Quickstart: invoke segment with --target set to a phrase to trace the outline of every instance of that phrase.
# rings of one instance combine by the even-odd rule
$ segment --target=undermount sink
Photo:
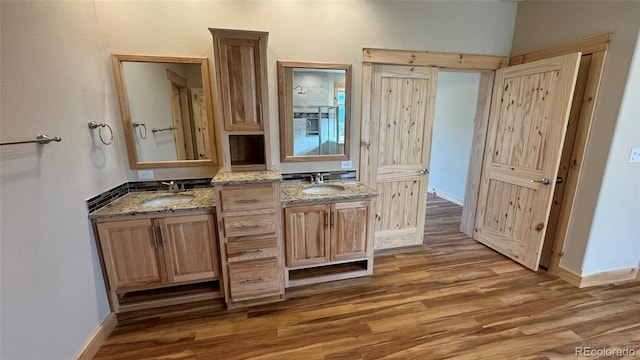
[[[149,207],[153,206],[168,206],[182,204],[187,203],[193,200],[196,197],[192,195],[180,194],[173,195],[164,195],[156,197],[143,201],[140,205]]]
[[[313,185],[303,188],[301,192],[308,194],[332,194],[340,192],[345,190],[344,186],[339,185],[325,184],[319,184],[317,185]]]

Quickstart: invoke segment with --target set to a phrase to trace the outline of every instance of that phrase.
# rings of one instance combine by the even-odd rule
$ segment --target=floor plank
[[[280,303],[226,311],[221,300],[174,306],[160,310],[147,310],[119,315],[119,324],[96,355],[95,359],[160,359],[173,360],[196,359],[325,359],[524,359],[533,360],[575,358],[576,347],[630,349],[640,356],[640,281],[580,289],[543,272],[532,272],[476,242],[459,232],[461,207],[429,194],[423,246],[377,253],[372,277],[312,285],[287,291],[287,300]]]

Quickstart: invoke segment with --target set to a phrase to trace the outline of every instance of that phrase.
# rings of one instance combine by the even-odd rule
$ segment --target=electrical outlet
[[[638,147],[634,147],[636,148],[632,148],[631,153],[629,158],[629,162],[632,163],[640,163],[640,148]]]
[[[352,161],[341,161],[341,169],[352,169],[352,165],[353,167]]]
[[[153,170],[139,170],[137,171],[138,179],[142,180],[145,179],[154,179],[154,174]]]

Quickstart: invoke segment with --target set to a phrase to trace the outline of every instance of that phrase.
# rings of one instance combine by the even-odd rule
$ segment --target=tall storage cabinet
[[[221,142],[224,168],[226,172],[235,171],[264,170],[271,169],[269,146],[268,110],[266,51],[268,36],[267,32],[220,29],[209,29],[213,37],[217,99],[217,117],[218,127],[221,131]]]

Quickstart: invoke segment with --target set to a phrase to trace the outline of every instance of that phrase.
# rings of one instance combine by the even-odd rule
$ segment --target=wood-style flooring
[[[640,358],[640,281],[580,289],[543,272],[532,272],[459,233],[460,207],[430,195],[424,246],[380,253],[375,257],[374,275],[369,278],[350,280],[288,290],[286,302],[229,311],[225,310],[221,301],[205,302],[119,315],[119,324],[99,351],[95,359],[349,359],[576,359],[576,350],[588,355],[601,355],[600,350],[636,352],[627,359]],[[600,358],[619,359],[626,358],[621,355]]]

